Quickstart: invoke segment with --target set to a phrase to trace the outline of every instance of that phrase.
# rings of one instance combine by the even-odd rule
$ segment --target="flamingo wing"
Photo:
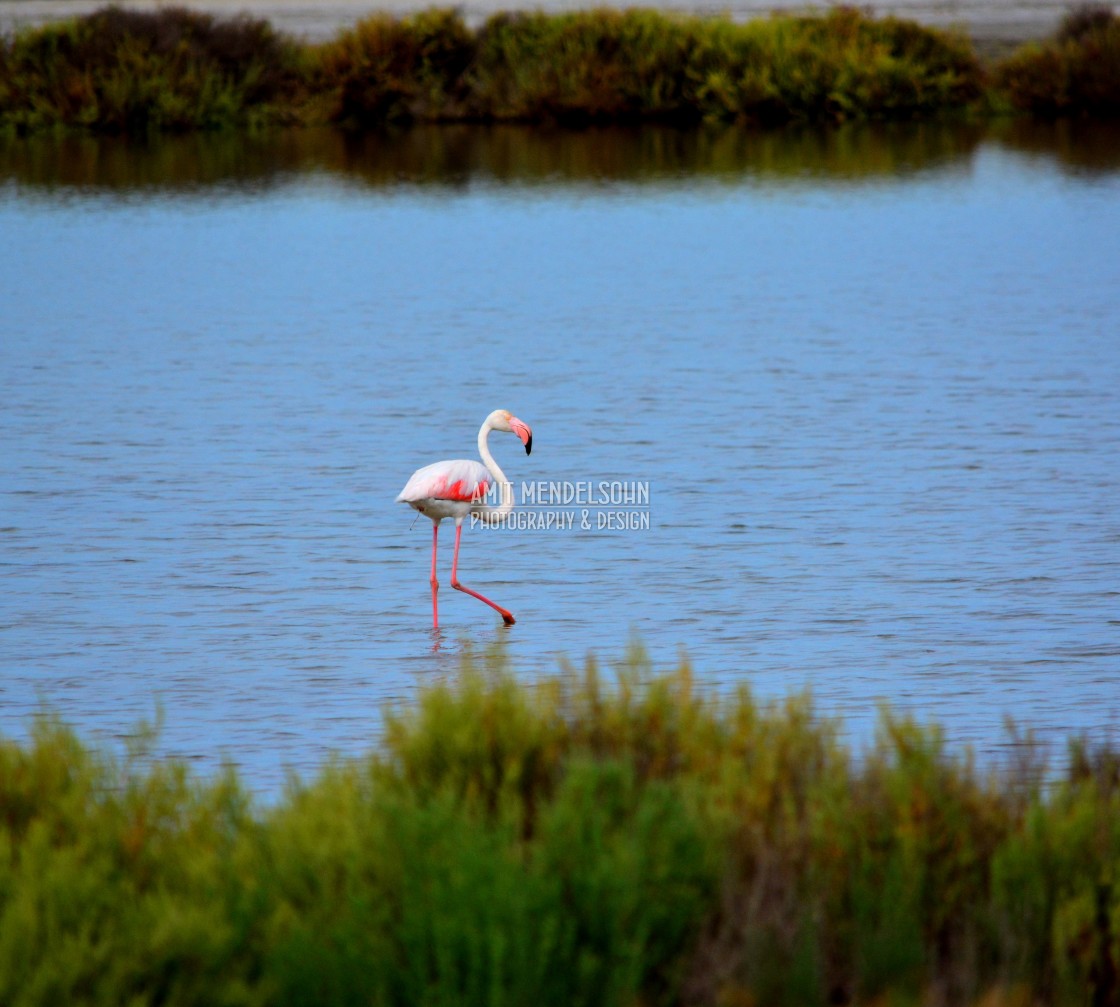
[[[395,501],[409,503],[425,499],[435,499],[462,502],[478,502],[485,496],[490,487],[493,478],[485,466],[478,462],[470,460],[451,460],[433,463],[418,470],[413,474]]]

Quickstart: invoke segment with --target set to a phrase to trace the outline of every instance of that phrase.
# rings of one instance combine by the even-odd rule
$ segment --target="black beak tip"
[[[531,454],[532,446],[532,436],[530,435],[525,444],[525,450],[527,455]]]

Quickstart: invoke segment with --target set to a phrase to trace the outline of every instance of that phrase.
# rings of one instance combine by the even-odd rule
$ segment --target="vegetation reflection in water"
[[[591,182],[662,183],[673,180],[737,183],[745,178],[856,182],[941,167],[968,157],[989,139],[1015,151],[1052,157],[1061,168],[1078,172],[1120,171],[1120,123],[1015,121],[984,125],[939,123],[865,124],[761,130],[742,128],[697,129],[605,127],[573,131],[524,126],[424,126],[396,132],[357,135],[331,129],[282,131],[257,134],[222,132],[131,139],[72,134],[0,138],[0,179],[35,188],[72,187],[85,190],[191,191],[208,186],[266,188],[297,173],[319,171],[376,187],[410,184],[454,185],[477,181],[531,185]]]

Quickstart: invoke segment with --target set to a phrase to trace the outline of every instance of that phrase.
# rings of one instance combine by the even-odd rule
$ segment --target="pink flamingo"
[[[454,518],[456,533],[450,586],[482,601],[497,611],[508,626],[516,622],[511,613],[484,596],[460,583],[457,574],[462,524],[466,517],[473,514],[489,523],[496,523],[512,511],[514,503],[512,486],[488,450],[488,439],[491,429],[515,433],[525,446],[526,455],[532,452],[532,432],[530,427],[506,410],[494,410],[483,423],[478,434],[478,450],[484,464],[471,460],[450,460],[433,463],[416,471],[395,500],[409,505],[433,521],[432,559],[430,581],[432,592],[433,628],[438,629],[438,584],[436,566],[439,526],[443,518]],[[496,507],[484,505],[482,501],[493,481],[501,488],[501,504]]]

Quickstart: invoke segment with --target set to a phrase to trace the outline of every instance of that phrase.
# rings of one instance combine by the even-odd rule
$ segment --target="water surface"
[[[953,740],[998,756],[1010,715],[1060,749],[1070,734],[1115,732],[1120,704],[1120,150],[1114,130],[1060,127],[983,131],[917,126],[767,134],[436,129],[364,140],[323,133],[248,139],[190,137],[139,147],[120,141],[12,140],[0,147],[0,733],[24,737],[34,710],[50,707],[90,737],[119,740],[162,709],[161,748],[209,770],[228,757],[260,792],[275,792],[288,767],[310,775],[329,753],[358,754],[375,739],[381,708],[457,665],[464,648],[498,647],[527,679],[593,652],[610,664],[637,635],[660,667],[688,653],[703,684],[724,689],[747,683],[767,699],[810,688],[822,713],[842,717],[857,744],[870,738],[880,701],[942,723]],[[506,434],[491,445],[513,481],[648,483],[650,528],[629,530],[573,529],[465,531],[460,576],[517,614],[508,630],[487,607],[448,588],[451,530],[444,526],[440,634],[430,630],[430,523],[392,500],[414,468],[445,457],[474,457],[477,426],[492,408],[507,407],[534,426],[533,455]]]

